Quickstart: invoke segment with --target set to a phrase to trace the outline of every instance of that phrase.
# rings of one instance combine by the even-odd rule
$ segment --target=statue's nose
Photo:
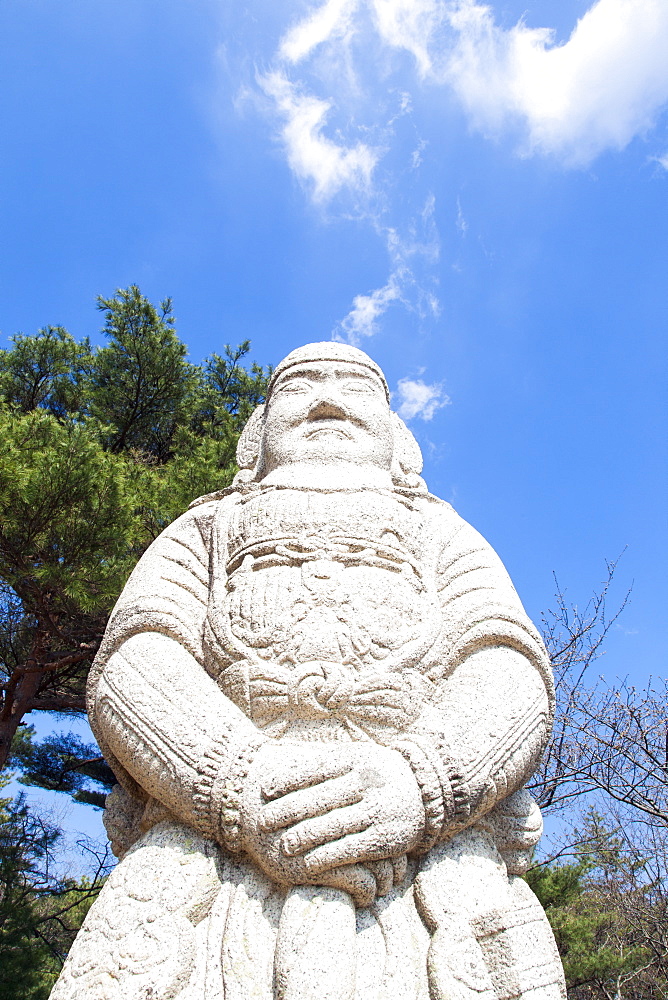
[[[321,398],[315,402],[309,411],[308,416],[308,420],[331,419],[347,419],[347,414],[341,403],[339,403],[333,395],[328,395]]]

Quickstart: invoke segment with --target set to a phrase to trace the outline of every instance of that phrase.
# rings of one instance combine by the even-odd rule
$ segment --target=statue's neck
[[[273,470],[261,479],[261,484],[296,488],[327,489],[392,489],[392,481],[390,472],[371,465],[359,465],[347,462],[326,463],[302,462],[283,466]]]

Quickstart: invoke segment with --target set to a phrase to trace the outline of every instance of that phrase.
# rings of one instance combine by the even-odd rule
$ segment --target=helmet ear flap
[[[394,462],[404,477],[419,476],[423,466],[423,460],[421,451],[417,441],[412,433],[396,412],[392,412],[391,416],[394,441]]]
[[[265,404],[256,407],[245,425],[238,440],[236,452],[236,460],[240,470],[255,472],[259,458],[265,408]]]

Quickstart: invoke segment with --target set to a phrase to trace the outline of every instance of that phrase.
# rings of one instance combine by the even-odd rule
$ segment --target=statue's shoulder
[[[248,483],[243,481],[239,483],[235,481],[231,486],[199,497],[192,501],[182,518],[189,523],[196,523],[200,525],[211,524],[215,519],[223,517],[235,507],[249,498],[264,492],[258,483]]]
[[[234,506],[244,494],[250,491],[257,492],[257,486],[252,486],[245,484],[239,485],[235,484],[228,487],[206,494],[195,499],[191,502],[186,513],[196,512],[200,515],[205,512],[214,512],[222,508]]]
[[[194,525],[205,537],[210,535],[211,527],[215,520],[225,516],[225,514],[236,506],[242,498],[242,491],[235,487],[228,488],[205,495],[194,500],[185,512],[173,525]]]
[[[478,553],[489,565],[501,565],[498,555],[488,540],[447,502],[429,493],[421,502],[424,517],[428,524],[431,542],[436,548],[448,551],[448,558],[454,558],[458,555]]]
[[[448,534],[464,529],[474,529],[461,517],[450,503],[430,493],[424,493],[417,502],[422,515],[434,531],[442,531]]]
[[[219,493],[200,498],[191,504],[189,508],[165,527],[149,546],[137,564],[131,578],[137,577],[150,568],[155,569],[164,558],[173,559],[175,552],[179,551],[179,559],[191,561],[191,557],[208,566],[213,526],[217,518],[221,517],[239,501],[238,491],[226,490]]]

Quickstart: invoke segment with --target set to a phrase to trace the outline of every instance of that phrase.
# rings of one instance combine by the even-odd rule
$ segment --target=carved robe
[[[112,793],[112,835],[123,858],[93,907],[52,996],[56,1000],[252,1000],[332,997],[338,1000],[510,1000],[511,996],[547,1000],[565,995],[559,961],[545,915],[518,875],[540,833],[540,814],[522,787],[535,768],[549,735],[553,683],[543,646],[498,558],[488,544],[445,503],[418,489],[314,491],[252,485],[197,503],[162,534],[140,560],[114,611],[90,681],[90,716],[99,741],[125,790]],[[431,835],[408,860],[406,879],[366,908],[356,908],[349,894],[332,888],[276,885],[241,852],[231,801],[238,792],[239,750],[265,738],[282,741],[372,741],[401,750],[418,769],[420,754],[447,791],[450,812],[432,818]]]

